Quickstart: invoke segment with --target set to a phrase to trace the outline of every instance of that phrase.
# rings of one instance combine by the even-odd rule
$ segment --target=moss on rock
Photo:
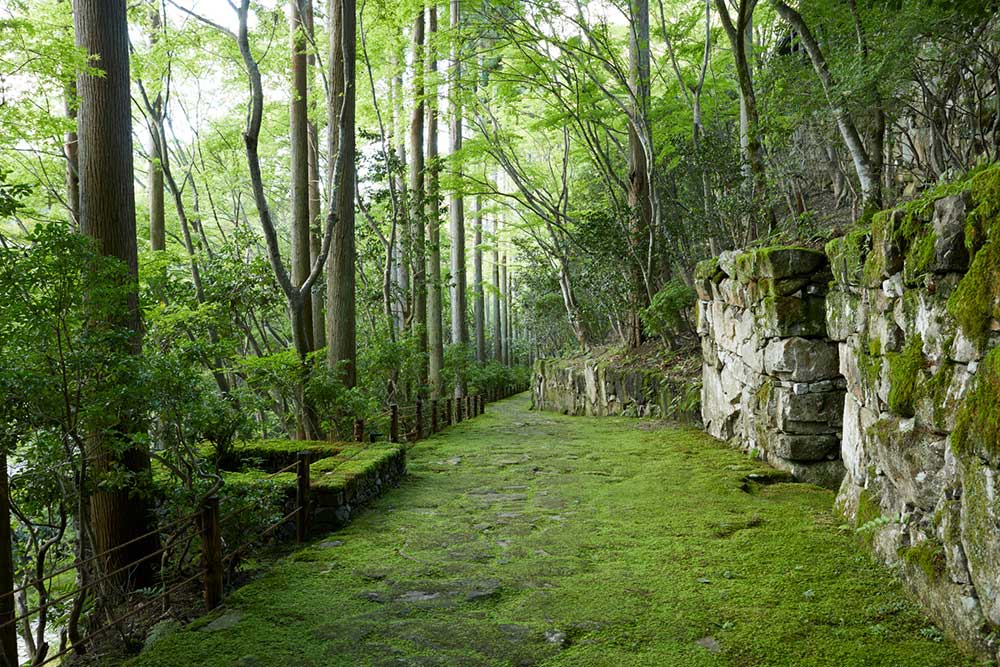
[[[929,580],[936,581],[944,574],[946,565],[945,549],[940,543],[932,539],[922,541],[916,545],[904,548],[900,554],[904,562],[922,571]]]
[[[952,435],[952,446],[960,457],[976,457],[989,460],[993,466],[1000,464],[1000,348],[995,348],[981,362],[972,387],[966,396],[957,416],[955,430]]]
[[[918,389],[920,382],[920,375],[924,367],[924,359],[922,351],[923,343],[921,336],[917,334],[908,340],[902,352],[886,354],[889,365],[889,377],[890,387],[888,397],[888,404],[891,411],[896,414],[905,417],[913,417],[915,413],[915,401],[918,396]]]
[[[1000,165],[978,172],[972,180],[972,193],[974,208],[969,216],[966,227],[966,245],[972,259],[969,269],[949,298],[948,310],[957,321],[969,339],[980,344],[984,343],[990,331],[992,320],[1000,319],[1000,229]]]

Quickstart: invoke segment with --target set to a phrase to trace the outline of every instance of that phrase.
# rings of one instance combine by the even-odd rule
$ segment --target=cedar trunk
[[[79,150],[80,224],[81,232],[93,238],[101,254],[121,261],[127,269],[126,279],[134,286],[138,273],[131,120],[128,26],[125,0],[76,0],[74,19],[77,46],[96,59],[105,76],[81,73],[78,78],[79,107],[78,116]],[[96,552],[115,550],[98,561],[107,572],[123,567],[154,551],[159,543],[155,536],[137,540],[154,525],[144,485],[150,474],[149,452],[140,445],[126,445],[143,430],[135,397],[127,396],[104,408],[111,426],[88,434],[87,448],[98,483],[109,470],[126,470],[133,481],[111,488],[96,484],[90,502]],[[142,330],[136,289],[129,289],[120,304],[114,304],[118,313],[111,324],[131,332],[113,352],[141,354]],[[125,579],[131,587],[142,587],[152,582],[153,558],[126,573]]]
[[[356,173],[355,160],[355,73],[356,51],[356,4],[354,0],[336,0],[331,15],[330,60],[334,76],[328,115],[331,138],[336,135],[331,128],[340,127],[341,117],[344,124],[342,133],[344,145],[332,146],[331,156],[338,151],[344,151],[343,169],[338,182],[333,184],[337,219],[327,267],[327,316],[328,362],[332,368],[342,366],[342,380],[346,387],[354,387],[356,383],[357,348],[356,344],[355,259],[355,209],[354,205]],[[331,144],[337,143],[337,139],[331,139]]]

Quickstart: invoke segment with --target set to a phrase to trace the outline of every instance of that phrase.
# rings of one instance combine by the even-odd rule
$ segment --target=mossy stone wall
[[[687,381],[669,378],[657,368],[622,368],[606,357],[584,355],[576,357],[542,359],[535,362],[532,391],[532,404],[534,409],[547,410],[575,416],[626,416],[675,419],[681,421],[695,421],[698,417],[698,387]]]
[[[986,656],[1000,658],[1000,399],[1000,166],[979,169],[961,182],[941,187],[916,201],[875,215],[871,221],[825,247],[835,276],[826,303],[828,334],[839,343],[840,368],[847,384],[841,449],[847,472],[839,492],[838,507],[856,526],[867,525],[867,541],[884,561],[898,566],[906,584],[940,625],[965,646]],[[881,520],[872,522],[873,510]]]
[[[741,252],[728,252],[698,265],[695,284],[699,297],[697,319],[703,354],[702,419],[709,433],[792,473],[797,479],[834,489],[838,489],[844,470],[839,454],[844,381],[839,372],[838,349],[826,334],[826,292],[832,275],[826,255],[820,251],[794,247],[770,247]]]

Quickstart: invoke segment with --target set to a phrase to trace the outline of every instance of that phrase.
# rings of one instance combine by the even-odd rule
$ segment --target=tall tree
[[[881,181],[883,168],[882,157],[885,129],[885,116],[880,104],[874,109],[876,117],[876,129],[873,134],[871,151],[867,148],[859,131],[834,78],[819,42],[800,13],[781,0],[773,0],[773,5],[781,17],[788,22],[797,34],[819,79],[824,94],[832,110],[839,131],[852,159],[861,188],[863,204],[874,209],[881,207],[882,203]],[[851,0],[851,8],[856,20],[858,37],[863,54],[867,59],[867,45],[858,15],[856,3]]]
[[[305,5],[310,0],[290,0],[289,7],[292,88],[289,112],[291,199],[291,268],[293,286],[299,289],[308,277],[311,267],[309,200],[308,70],[307,61],[308,37],[306,27]],[[307,338],[306,345],[311,352],[314,348],[313,314],[311,292],[303,295],[303,318]]]
[[[483,236],[483,226],[482,203],[481,197],[477,196],[475,200],[474,231],[474,256],[473,260],[474,272],[474,309],[475,355],[476,361],[482,363],[486,361],[485,323],[485,304],[483,284],[483,254],[482,250]]]
[[[441,260],[439,179],[440,165],[438,146],[438,94],[437,7],[432,0],[428,10],[427,56],[426,107],[426,206],[425,217],[427,225],[427,280],[428,290],[427,317],[427,333],[429,360],[428,377],[432,397],[440,397],[444,386],[442,373],[444,362],[442,322],[443,318]]]
[[[329,128],[340,127],[339,137],[335,145],[331,145],[330,156],[337,154],[343,163],[340,173],[331,179],[334,183],[334,197],[330,205],[336,209],[336,222],[327,271],[327,316],[328,362],[331,368],[342,366],[342,380],[346,387],[355,387],[357,377],[356,304],[355,200],[356,184],[355,149],[356,11],[355,0],[331,0],[330,58],[333,83],[331,87],[329,109]],[[331,129],[331,143],[335,134]]]
[[[127,335],[115,339],[121,353],[137,355],[141,353],[142,327],[136,287],[138,272],[132,141],[128,26],[125,0],[76,0],[74,18],[76,45],[100,64],[101,76],[83,72],[78,77],[79,106],[78,117],[81,232],[93,238],[100,254],[119,261],[125,268],[126,289],[121,292],[121,300],[113,305],[112,327],[121,328]],[[102,566],[110,573],[151,554],[157,547],[156,537],[141,538],[153,524],[144,483],[150,475],[150,453],[134,438],[142,429],[140,413],[134,396],[121,396],[102,406],[104,424],[89,434],[88,451],[98,483],[91,496],[90,511],[96,552],[104,554]],[[127,577],[131,584],[141,586],[150,583],[153,570],[150,558]],[[109,324],[96,322],[92,326],[102,328]],[[112,479],[128,481],[110,484]]]
[[[467,279],[466,274],[464,202],[460,188],[461,169],[458,155],[462,148],[463,130],[461,97],[462,93],[461,40],[461,0],[450,0],[450,25],[452,34],[449,94],[450,98],[450,117],[451,165],[453,173],[453,187],[450,198],[449,209],[451,249],[451,316],[452,344],[465,346],[469,343],[466,296]],[[455,390],[456,397],[464,396],[466,392],[464,368],[459,363],[456,367]]]
[[[501,285],[499,239],[499,219],[494,216],[492,228],[492,302],[493,359],[501,364],[503,360],[501,314]]]
[[[413,24],[412,46],[413,70],[413,95],[414,105],[410,126],[410,167],[411,219],[410,277],[412,284],[412,327],[418,341],[418,352],[421,356],[418,381],[420,385],[419,392],[427,384],[428,374],[426,357],[428,350],[427,325],[427,292],[425,264],[424,203],[425,196],[424,127],[424,67],[425,11],[421,8]]]
[[[750,170],[749,183],[755,203],[762,206],[765,202],[767,185],[764,149],[762,141],[760,118],[753,75],[752,54],[753,16],[758,0],[738,0],[737,13],[734,21],[725,0],[715,0],[720,19],[731,46],[736,67],[740,93],[741,111],[741,145],[744,151],[744,158]],[[756,226],[756,216],[747,227],[748,237],[746,241],[752,240],[760,231]]]
[[[632,284],[629,294],[628,320],[626,324],[627,346],[633,349],[638,348],[642,341],[642,326],[639,313],[649,302],[649,286],[650,234],[653,229],[654,197],[651,174],[655,159],[652,153],[652,134],[649,127],[650,65],[650,28],[648,0],[630,0],[630,36],[629,40],[631,104],[628,128],[629,148],[628,201],[630,213],[630,253],[632,257]]]
[[[499,278],[500,299],[499,338],[500,360],[504,365],[509,365],[509,340],[508,336],[510,309],[509,311],[508,276],[508,259],[505,252],[501,257],[500,261]]]
[[[308,89],[308,161],[310,248],[310,266],[316,262],[322,249],[322,240],[321,236],[323,220],[322,213],[321,182],[319,158],[319,134],[315,119],[317,104],[317,95]],[[314,350],[321,349],[327,345],[325,314],[323,306],[323,286],[316,281],[310,296],[312,311],[311,318],[313,334],[311,342]],[[304,25],[309,45],[315,45],[314,15],[312,0],[304,0]],[[314,83],[316,55],[312,47],[308,52],[306,65],[307,69],[307,85],[310,89]]]
[[[163,172],[161,166],[161,148],[158,129],[163,121],[163,97],[158,85],[155,98],[151,103],[150,122],[152,128],[150,145],[148,193],[149,197],[149,234],[151,251],[165,250],[165,209]],[[150,39],[152,46],[157,43],[162,24],[159,0],[151,0],[149,8],[150,18]]]

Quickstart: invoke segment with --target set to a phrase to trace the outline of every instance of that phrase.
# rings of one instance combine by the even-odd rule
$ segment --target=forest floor
[[[281,561],[266,575],[229,596],[225,608],[157,642],[131,663],[132,667],[381,666],[718,666],[955,667],[971,664],[906,599],[897,580],[858,549],[858,537],[832,514],[833,494],[804,484],[746,484],[746,475],[768,470],[694,429],[632,419],[588,419],[528,411],[527,394],[487,406],[487,414],[418,443],[409,450],[410,473],[402,485],[373,504],[347,528],[322,538]]]

